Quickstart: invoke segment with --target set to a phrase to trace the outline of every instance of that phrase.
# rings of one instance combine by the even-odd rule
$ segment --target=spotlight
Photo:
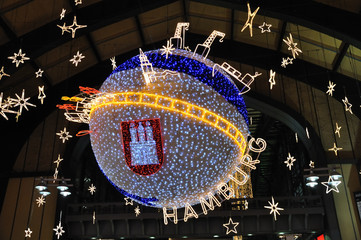
[[[60,191],[60,194],[65,197],[69,196],[70,194],[71,196],[71,192],[66,190],[62,191]]]
[[[311,182],[316,182],[319,178],[319,176],[315,175],[311,169],[310,174],[310,175],[306,177],[306,181]]]
[[[314,187],[318,185],[318,184],[317,180],[313,181],[312,181],[309,179],[307,179],[306,182],[306,186],[314,188],[312,187]],[[318,177],[317,178],[318,180]]]
[[[43,191],[38,192],[45,197],[49,195],[50,195],[50,191],[46,190],[41,190]]]
[[[64,182],[64,178],[61,183],[57,186],[57,189],[63,192],[64,191],[69,189],[68,185],[67,187],[65,180]]]
[[[338,180],[343,177],[342,176],[340,173],[339,173],[334,169],[333,169],[330,175],[333,180]]]
[[[40,183],[34,187],[36,188],[36,189],[40,191],[43,191],[47,189],[47,186],[44,180],[45,179],[41,179]]]

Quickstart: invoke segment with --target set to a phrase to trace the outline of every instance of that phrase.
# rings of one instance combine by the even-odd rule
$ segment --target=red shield
[[[125,121],[121,122],[121,131],[123,143],[123,150],[125,158],[126,163],[131,170],[135,173],[141,175],[147,176],[156,173],[160,169],[162,165],[164,160],[163,155],[163,148],[162,143],[160,123],[160,119],[144,119],[142,120]]]

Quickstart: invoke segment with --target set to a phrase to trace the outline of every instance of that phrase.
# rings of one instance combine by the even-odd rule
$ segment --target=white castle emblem
[[[153,129],[149,121],[145,121],[145,129],[143,126],[142,122],[139,122],[138,128],[136,128],[134,123],[130,123],[130,132],[131,140],[130,144],[131,160],[131,166],[142,165],[159,164],[157,153],[156,143],[153,137]]]

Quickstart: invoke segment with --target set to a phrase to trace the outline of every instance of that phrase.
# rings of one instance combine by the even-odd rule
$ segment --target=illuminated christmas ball
[[[131,58],[117,68],[106,80],[101,87],[102,94],[95,100],[90,115],[91,144],[99,166],[110,182],[122,193],[140,203],[156,207],[184,207],[186,203],[193,205],[199,203],[200,196],[208,200],[208,193],[214,193],[219,185],[228,181],[228,175],[233,174],[246,148],[246,140],[248,133],[247,112],[243,99],[234,83],[222,70],[212,74],[213,62],[199,55],[183,50],[175,50],[168,56],[159,49]]]

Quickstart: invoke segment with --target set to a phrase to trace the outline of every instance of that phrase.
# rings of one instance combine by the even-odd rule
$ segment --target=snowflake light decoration
[[[270,72],[269,82],[270,84],[270,88],[272,91],[273,86],[276,85],[275,78],[276,72],[271,69]]]
[[[15,94],[17,98],[18,99],[13,99],[14,104],[15,103],[14,107],[19,106],[19,111],[20,115],[21,115],[23,107],[28,111],[29,109],[28,110],[27,106],[31,106],[35,107],[37,106],[28,102],[28,101],[30,98],[31,97],[25,98],[25,89],[23,89],[22,92],[22,94],[20,98],[18,94]]]
[[[334,151],[335,155],[336,157],[337,155],[337,153],[338,151],[343,149],[344,148],[339,148],[335,145],[337,144],[335,142],[332,148],[328,149],[330,151]]]
[[[38,203],[38,207],[39,207],[46,203],[45,199],[43,195],[39,196],[36,200],[37,205]]]
[[[229,221],[229,222],[222,225],[226,228],[226,235],[227,235],[232,232],[236,234],[237,234],[237,232],[236,228],[239,224],[239,222],[233,222],[232,218],[230,216]]]
[[[270,32],[271,32],[271,29],[269,29],[273,26],[270,24],[265,23],[267,22],[263,22],[263,24],[258,27],[261,29],[261,33]]]
[[[61,221],[59,221],[59,224],[55,227],[57,228],[53,228],[53,230],[55,233],[56,236],[57,234],[57,239],[59,239],[62,234],[66,232],[63,230],[63,226],[61,225]]]
[[[22,48],[21,50],[20,48],[18,53],[14,53],[14,56],[9,56],[8,59],[12,59],[13,61],[11,62],[16,64],[16,67],[18,67],[20,63],[23,63],[24,65],[24,60],[28,60],[30,59],[29,57],[25,57],[26,54],[24,53],[22,53]]]
[[[43,103],[43,101],[46,96],[44,92],[44,86],[38,86],[38,92],[39,90],[38,98],[41,102],[42,105]]]
[[[292,34],[290,33],[289,32],[289,37],[287,37],[287,40],[283,39],[283,43],[284,41],[288,46],[288,51],[289,49],[292,53],[293,58],[295,59],[298,54],[303,52],[301,50],[301,48],[300,50],[297,46],[297,42],[296,44],[293,40]]]
[[[340,134],[341,126],[338,126],[338,124],[336,121],[336,127],[335,134],[338,134],[339,139],[340,138]]]
[[[3,65],[0,71],[0,81],[4,75],[5,76],[10,77],[10,75],[5,73],[4,71],[4,67]]]
[[[347,97],[345,96],[344,100],[343,98],[342,101],[343,102],[345,107],[345,111],[349,111],[352,115],[353,114],[352,110],[351,107],[352,109],[352,104],[350,103],[349,102]]]
[[[329,81],[328,90],[327,89],[326,94],[331,95],[329,96],[333,96],[333,91],[335,91],[335,89],[334,89],[336,85],[337,84],[332,83],[334,82]]]
[[[31,238],[31,236],[32,232],[30,228],[28,227],[25,231],[25,238],[27,238],[27,237]]]
[[[252,27],[254,18],[255,17],[260,7],[257,7],[257,8],[252,14],[251,10],[250,5],[251,4],[247,3],[248,13],[247,21],[246,22],[241,30],[242,33],[248,26],[249,28],[251,38],[253,35],[253,25]]]
[[[138,205],[134,210],[135,212],[136,217],[138,217],[140,214],[141,213],[140,208]]]
[[[333,176],[329,176],[328,181],[326,182],[322,182],[320,183],[326,187],[326,194],[327,194],[332,191],[334,191],[338,193],[339,193],[338,187],[337,187],[341,182],[342,181],[335,180],[331,177]]]
[[[56,133],[62,141],[62,143],[66,143],[64,142],[68,140],[73,137],[71,136],[73,135],[68,134],[70,133],[66,131],[66,127],[64,127],[64,130],[60,130],[60,133]]]
[[[69,60],[73,64],[77,67],[78,66],[78,62],[79,64],[83,58],[84,58],[86,57],[82,55],[82,52],[81,54],[78,50],[77,53],[77,54],[73,56],[73,58]]]
[[[289,169],[291,171],[293,164],[296,160],[293,156],[290,155],[290,153],[288,153],[287,161],[286,159],[284,162]]]
[[[282,58],[281,66],[284,68],[288,67],[287,66],[287,65],[292,64],[293,64],[293,58],[286,57],[288,58]]]
[[[175,50],[176,49],[171,47],[173,47],[173,45],[168,39],[167,43],[167,46],[164,46],[163,44],[163,49],[161,49],[162,53],[161,55],[166,54],[166,59],[168,59],[168,55],[173,53],[171,52]]]
[[[96,188],[92,183],[91,186],[89,186],[88,190],[91,194],[92,195],[96,192]]]
[[[39,68],[39,69],[36,73],[35,71],[36,78],[42,77],[43,72],[45,72],[43,70]]]
[[[275,204],[274,199],[272,195],[272,203],[269,201],[268,200],[269,206],[264,206],[264,208],[267,208],[271,210],[270,213],[271,214],[275,215],[274,216],[274,219],[276,222],[277,218],[277,214],[280,215],[279,210],[285,210],[282,208],[278,207],[278,204],[280,203],[276,203]]]

